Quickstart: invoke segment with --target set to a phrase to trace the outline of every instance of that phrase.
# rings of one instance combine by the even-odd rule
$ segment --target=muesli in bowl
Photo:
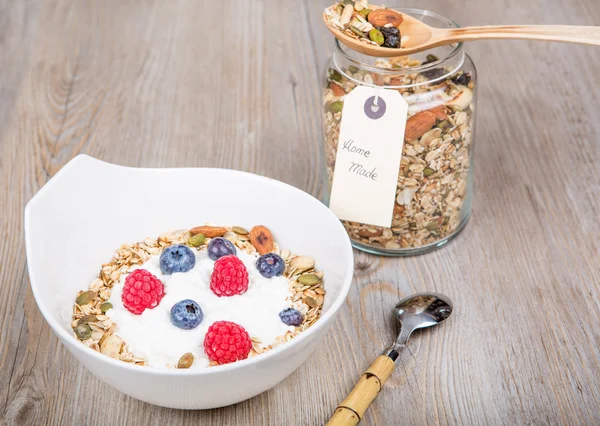
[[[287,250],[281,250],[267,227],[257,225],[249,231],[239,226],[227,227],[206,225],[187,230],[166,234],[156,239],[148,238],[141,242],[121,245],[109,263],[103,265],[97,278],[92,281],[87,290],[78,292],[73,308],[72,325],[75,336],[87,346],[108,356],[125,362],[162,368],[201,368],[234,362],[264,353],[300,334],[317,321],[321,313],[324,300],[323,273],[316,270],[313,257],[296,255]]]

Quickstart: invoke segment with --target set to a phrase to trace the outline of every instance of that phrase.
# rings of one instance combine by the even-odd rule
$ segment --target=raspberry
[[[233,255],[228,255],[220,258],[215,262],[213,271],[210,282],[210,287],[214,294],[220,297],[225,296],[232,296],[245,293],[247,291],[249,281],[247,269],[241,260],[237,257]]]
[[[133,314],[138,315],[142,314],[145,309],[151,309],[156,307],[164,296],[164,286],[162,282],[148,271],[143,269],[137,269],[126,278],[121,297],[124,307]]]
[[[204,341],[204,349],[206,354],[210,360],[216,362],[220,365],[246,359],[252,347],[252,342],[246,330],[241,326],[235,323],[227,321],[217,321],[208,328]]]

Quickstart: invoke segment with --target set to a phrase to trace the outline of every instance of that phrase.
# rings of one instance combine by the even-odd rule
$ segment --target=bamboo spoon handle
[[[345,426],[356,425],[359,423],[367,409],[377,396],[384,384],[393,372],[395,364],[391,358],[381,354],[362,376],[349,395],[336,409],[326,426]]]
[[[468,27],[455,29],[441,30],[436,29],[432,35],[436,40],[432,40],[434,46],[438,40],[443,44],[450,42],[456,42],[489,39],[507,39],[540,40],[575,43],[595,45],[600,45],[600,27],[596,26],[540,25],[510,25],[505,26],[490,26]]]

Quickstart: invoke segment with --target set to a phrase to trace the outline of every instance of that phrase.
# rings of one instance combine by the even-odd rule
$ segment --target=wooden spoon
[[[432,27],[407,14],[402,13],[403,20],[399,27],[402,38],[409,37],[403,48],[390,48],[378,46],[356,39],[344,33],[330,23],[324,10],[323,18],[327,27],[334,36],[351,49],[363,54],[376,57],[393,57],[407,55],[444,45],[460,42],[490,39],[507,39],[540,40],[596,45],[600,45],[600,27],[594,26],[540,25],[523,25],[485,26],[458,28],[440,28]],[[369,5],[369,9],[379,9],[379,6]]]

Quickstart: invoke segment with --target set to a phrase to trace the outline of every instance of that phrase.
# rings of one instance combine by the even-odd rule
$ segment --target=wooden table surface
[[[138,425],[320,425],[396,332],[389,312],[399,297],[418,291],[441,291],[455,300],[455,314],[448,324],[414,337],[410,346],[415,358],[395,373],[364,419],[364,425],[471,424],[600,424],[600,173],[599,162],[600,48],[528,42],[477,42],[466,47],[480,71],[473,217],[462,235],[442,250],[420,257],[401,259],[381,258],[356,252],[356,275],[350,295],[324,345],[290,377],[270,391],[234,406],[210,411],[179,411],[152,406],[118,393],[83,369],[58,341],[39,313],[29,287],[23,233],[23,207],[36,191],[69,160],[80,152],[128,166],[214,166],[246,170],[282,180],[320,197],[324,178],[320,110],[323,67],[333,45],[319,17],[326,0],[136,1],[0,0],[0,424]],[[453,17],[464,25],[525,23],[594,25],[600,23],[599,0],[453,0],[424,0],[411,3]]]

